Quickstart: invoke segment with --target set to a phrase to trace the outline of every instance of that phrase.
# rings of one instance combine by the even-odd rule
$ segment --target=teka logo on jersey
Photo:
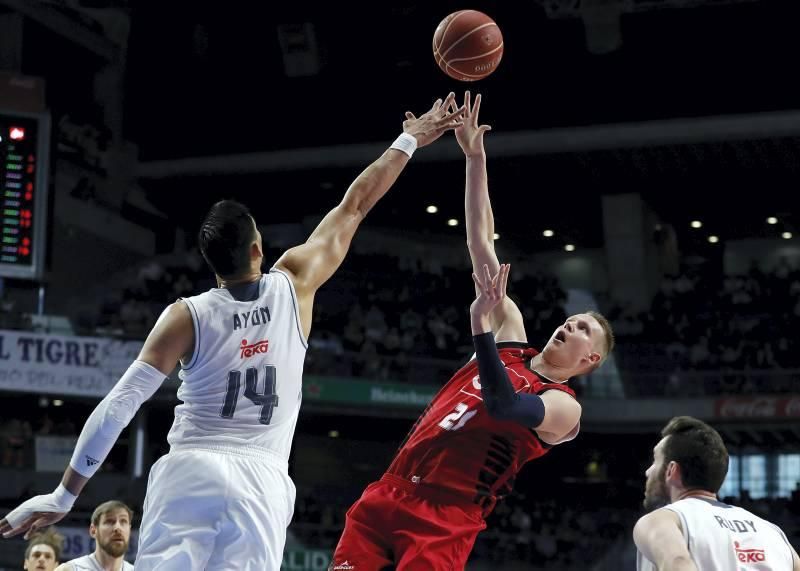
[[[262,354],[267,352],[269,343],[268,340],[263,340],[249,345],[247,339],[243,339],[241,342],[240,351],[242,359],[249,358],[256,354]]]
[[[765,562],[765,551],[762,549],[741,549],[739,542],[734,542],[736,556],[740,563],[750,563]]]
[[[340,564],[333,566],[332,569],[334,571],[340,571],[352,570],[356,567],[348,563],[350,562],[346,560],[346,561]]]

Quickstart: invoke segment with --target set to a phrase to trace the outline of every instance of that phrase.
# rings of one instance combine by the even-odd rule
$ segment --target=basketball
[[[438,66],[451,78],[461,81],[475,81],[485,78],[495,71],[503,55],[503,37],[498,25],[486,14],[473,10],[463,10],[453,13],[444,18],[435,30],[433,41],[433,53]]]

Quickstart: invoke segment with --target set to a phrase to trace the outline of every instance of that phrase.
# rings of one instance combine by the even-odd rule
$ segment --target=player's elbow
[[[571,433],[580,421],[582,410],[580,404],[572,398],[568,399],[560,399],[555,407],[551,402],[546,408],[546,413],[539,428],[549,433],[558,439],[562,439]]]
[[[494,251],[493,243],[485,233],[474,230],[467,233],[467,244],[469,252],[474,256],[486,256]]]
[[[360,191],[362,186],[353,186],[346,194],[337,208],[343,216],[348,222],[358,224],[363,220],[370,208],[366,199],[366,194]]]

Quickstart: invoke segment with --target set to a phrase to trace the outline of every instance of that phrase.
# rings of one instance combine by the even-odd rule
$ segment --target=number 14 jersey
[[[302,373],[307,344],[301,328],[295,291],[290,277],[275,268],[263,275],[247,300],[239,301],[226,288],[214,288],[202,294],[183,299],[190,310],[194,326],[195,346],[190,360],[182,365],[179,375],[182,382],[177,394],[182,403],[176,407],[174,422],[168,436],[169,445],[212,446],[243,446],[266,449],[288,460],[301,402]]]
[[[407,480],[481,506],[487,516],[496,502],[511,490],[515,476],[524,464],[547,453],[552,446],[542,441],[534,430],[512,421],[499,421],[492,418],[483,404],[477,362],[474,358],[453,375],[448,383],[440,390],[414,425],[398,451],[387,472]],[[529,362],[538,352],[524,343],[502,342],[496,346],[509,378],[518,393],[540,394],[548,390],[561,390],[575,397],[575,393],[564,384],[550,381],[529,369]],[[570,434],[559,442],[574,439],[579,429],[578,425]]]

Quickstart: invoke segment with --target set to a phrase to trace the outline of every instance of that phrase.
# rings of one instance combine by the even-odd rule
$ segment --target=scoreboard
[[[43,277],[47,231],[49,150],[50,144],[50,119],[47,113],[24,113],[0,109],[0,223],[0,277],[37,280]]]

